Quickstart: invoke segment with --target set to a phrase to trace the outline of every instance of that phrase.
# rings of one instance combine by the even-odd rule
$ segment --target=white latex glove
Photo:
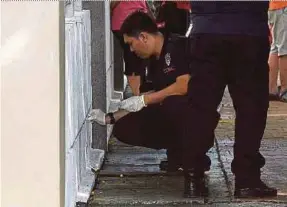
[[[122,101],[120,104],[120,108],[130,112],[135,112],[139,111],[144,107],[146,106],[144,100],[144,95],[140,95],[142,96],[134,96]]]
[[[101,125],[106,125],[105,119],[106,115],[104,112],[99,109],[92,109],[87,118],[87,120],[92,122],[95,121],[97,123]]]

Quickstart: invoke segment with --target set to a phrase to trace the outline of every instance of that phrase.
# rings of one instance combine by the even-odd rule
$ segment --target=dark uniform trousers
[[[260,168],[266,163],[259,150],[266,123],[267,112],[269,104],[268,97],[268,64],[269,46],[268,37],[245,36],[235,35],[194,34],[191,38],[191,58],[192,78],[189,83],[189,87],[190,117],[189,127],[185,129],[187,135],[183,141],[184,154],[185,160],[184,167],[189,169],[196,168],[198,157],[203,156],[208,148],[210,135],[214,132],[217,124],[217,108],[221,101],[226,84],[227,85],[231,96],[236,114],[235,129],[234,159],[232,163],[232,170],[235,174],[237,179],[245,180],[245,178],[258,177],[260,174]]]
[[[116,122],[113,131],[114,136],[119,140],[130,145],[141,146],[156,149],[167,149],[167,155],[170,163],[170,158],[178,164],[182,164],[182,137],[184,134],[184,130],[189,113],[187,113],[188,108],[188,103],[187,96],[170,96],[163,101],[162,104],[158,104],[150,105],[138,112],[130,113]],[[203,160],[200,161],[200,166],[206,170],[208,170],[211,164],[210,160],[207,156],[203,156]],[[212,143],[210,147],[213,146],[213,135],[212,138]]]

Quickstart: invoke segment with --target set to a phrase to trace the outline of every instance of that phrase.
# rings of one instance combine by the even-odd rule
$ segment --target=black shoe
[[[279,94],[269,94],[269,101],[279,101],[280,99]]]
[[[185,173],[184,178],[184,196],[185,198],[200,197],[204,197],[208,196],[208,193],[207,180],[203,172],[201,173]]]
[[[235,189],[234,196],[240,198],[245,198],[264,197],[270,197],[277,196],[277,189],[273,188],[267,186],[263,181],[259,180],[258,182],[249,184],[244,186],[236,183],[235,185]]]
[[[162,171],[173,172],[182,171],[183,169],[182,170],[182,165],[166,161],[161,161],[159,165],[160,170]]]

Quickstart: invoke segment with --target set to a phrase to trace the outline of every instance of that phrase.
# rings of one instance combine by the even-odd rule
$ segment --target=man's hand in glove
[[[87,118],[87,120],[92,122],[94,121],[101,125],[106,125],[106,114],[102,111],[99,109],[92,109]]]
[[[134,96],[122,101],[120,104],[120,108],[130,112],[135,112],[139,111],[144,107],[146,106],[144,99],[144,95],[140,95],[142,96]]]

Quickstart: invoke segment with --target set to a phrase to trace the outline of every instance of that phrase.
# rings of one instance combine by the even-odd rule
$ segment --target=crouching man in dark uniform
[[[126,44],[130,45],[130,49],[143,59],[151,58],[150,75],[153,85],[155,91],[123,100],[120,104],[120,111],[113,113],[105,114],[99,110],[95,109],[90,115],[89,119],[102,124],[114,124],[113,134],[118,139],[123,142],[131,145],[142,146],[155,149],[167,149],[168,163],[168,170],[173,171],[182,166],[182,145],[181,141],[185,133],[183,130],[184,125],[189,121],[186,119],[187,101],[187,95],[186,97],[188,83],[190,79],[189,68],[189,63],[187,55],[188,47],[188,39],[177,35],[170,35],[166,37],[158,31],[157,25],[147,14],[140,12],[135,12],[128,17],[124,22],[121,29]],[[210,166],[210,159],[206,156],[208,158],[199,163],[202,171],[209,170]],[[209,146],[213,146],[213,141]]]

